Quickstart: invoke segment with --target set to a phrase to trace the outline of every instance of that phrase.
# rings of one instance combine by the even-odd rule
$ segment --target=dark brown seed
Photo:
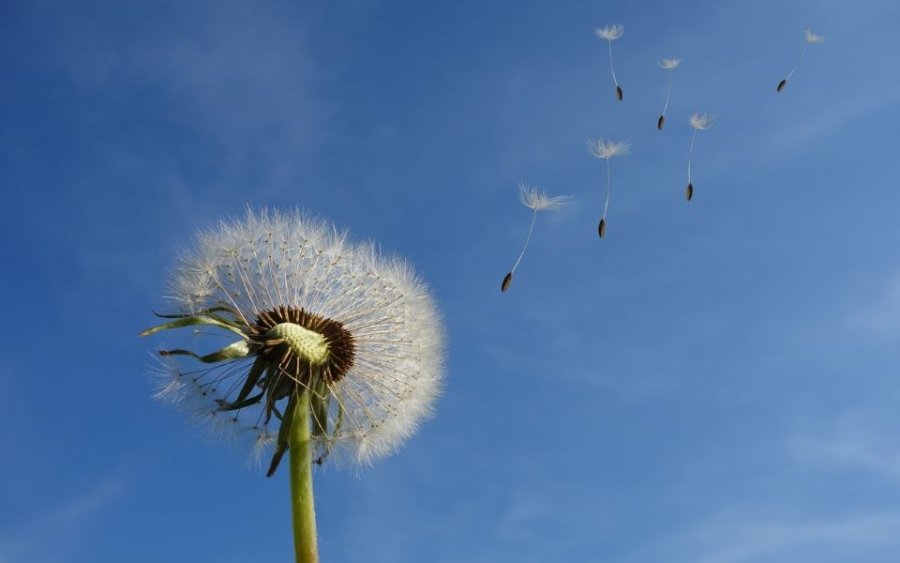
[[[777,92],[781,92],[784,88],[786,84],[787,79],[783,79],[778,85],[776,90]]]
[[[605,236],[606,227],[606,223],[605,219],[601,219],[599,223],[598,230],[599,237],[602,238]]]
[[[686,196],[686,200],[689,201],[692,199],[694,189],[693,188],[692,183],[688,183],[685,194]]]
[[[658,129],[659,130],[661,130],[663,128],[665,120],[665,116],[663,115],[661,115],[658,120],[658,125],[657,123]]]
[[[620,86],[616,85],[616,94],[618,101],[622,101],[623,99],[623,92]]]
[[[501,290],[502,292],[506,292],[509,287],[511,283],[513,274],[512,275],[512,272],[506,274],[506,275],[503,279],[501,286]]]

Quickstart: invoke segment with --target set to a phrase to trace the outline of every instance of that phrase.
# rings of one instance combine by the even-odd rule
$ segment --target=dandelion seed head
[[[253,467],[260,467],[263,463],[265,458],[270,457],[276,445],[276,437],[266,429],[262,429],[261,431],[257,432],[253,443],[253,447],[250,461]]]
[[[624,141],[617,142],[600,139],[601,140],[588,140],[587,143],[590,151],[596,158],[608,159],[613,157],[630,153],[631,147],[631,143]]]
[[[169,298],[179,316],[199,315],[227,320],[220,332],[241,340],[216,352],[217,363],[200,353],[177,363],[171,350],[154,373],[158,383],[156,396],[185,409],[216,432],[253,436],[253,450],[259,455],[271,446],[292,389],[306,388],[324,407],[323,431],[312,435],[317,455],[363,466],[396,450],[431,412],[443,377],[443,331],[437,309],[425,285],[405,260],[378,251],[373,243],[352,243],[329,223],[300,212],[248,212],[243,219],[225,221],[197,236],[196,243],[181,255],[171,277]],[[248,383],[257,361],[267,368]],[[206,329],[198,338],[200,344],[209,340]],[[202,361],[186,370],[181,363]],[[242,397],[238,394],[242,387],[250,388]],[[252,399],[265,390],[265,397]]]
[[[820,44],[825,42],[825,37],[821,35],[814,33],[811,27],[806,27],[804,33],[805,41],[809,44]]]
[[[610,25],[602,28],[596,28],[595,33],[597,37],[611,41],[618,39],[624,34],[624,26],[620,25]]]
[[[178,405],[184,401],[190,394],[186,392],[184,379],[180,371],[172,358],[163,356],[154,355],[155,364],[147,370],[155,389],[154,398],[174,405]]]
[[[711,127],[716,119],[714,115],[698,112],[691,115],[690,120],[690,125],[696,130],[705,130]]]
[[[564,206],[570,202],[571,198],[568,196],[560,196],[550,197],[541,191],[535,186],[530,186],[524,182],[519,182],[519,197],[523,205],[535,211],[552,210],[556,210]]]
[[[679,66],[681,59],[673,58],[663,58],[659,63],[660,67],[666,70],[672,70]]]

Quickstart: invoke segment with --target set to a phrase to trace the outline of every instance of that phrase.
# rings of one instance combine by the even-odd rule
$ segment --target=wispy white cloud
[[[49,31],[55,41],[41,60],[56,76],[66,79],[65,90],[73,92],[71,104],[82,128],[91,130],[89,158],[102,158],[103,163],[83,186],[81,178],[73,178],[71,189],[107,197],[107,205],[78,210],[82,213],[108,213],[110,204],[122,205],[122,195],[140,189],[142,194],[153,193],[156,204],[148,212],[165,209],[165,221],[196,215],[199,208],[219,214],[218,206],[233,210],[247,201],[261,201],[296,193],[304,175],[308,173],[311,154],[333,137],[331,123],[338,110],[322,93],[323,74],[331,72],[310,56],[310,29],[276,9],[263,10],[247,4],[226,2],[213,4],[179,4],[164,25],[149,17],[146,23],[130,22],[127,41],[102,18],[89,17],[77,10],[57,15],[68,24]],[[109,224],[108,216],[85,218],[87,226]],[[110,259],[124,259],[118,253]]]
[[[138,102],[127,93],[148,88],[163,96],[162,119],[191,126],[235,151],[262,143],[272,146],[283,143],[285,150],[295,150],[319,140],[309,136],[327,108],[322,99],[315,96],[314,65],[308,54],[306,29],[282,18],[274,11],[262,11],[253,6],[227,3],[214,9],[180,7],[181,26],[169,28],[139,27],[125,45],[116,45],[117,38],[105,29],[86,24],[81,33],[95,36],[88,43],[82,35],[69,38],[79,46],[58,59],[76,84],[92,95],[119,93],[114,102]],[[60,49],[74,47],[62,36]],[[189,33],[183,25],[193,25]]]
[[[900,100],[900,89],[890,88],[888,89],[865,90],[859,94],[828,107],[816,118],[804,116],[778,129],[776,134],[768,144],[773,155],[791,155],[803,147],[810,148],[814,147],[830,138],[853,121],[867,115],[889,108],[895,107]]]
[[[76,546],[98,516],[115,502],[126,490],[126,483],[120,477],[110,477],[86,490],[80,494],[57,504],[37,510],[34,514],[25,515],[21,523],[15,526],[0,530],[0,563],[54,563],[68,560],[67,556]]]
[[[900,512],[877,512],[825,517],[770,517],[750,516],[744,517],[718,516],[702,522],[678,535],[656,544],[652,544],[627,557],[626,561],[666,561],[672,563],[749,563],[795,561],[815,561],[819,563],[853,561],[892,561],[900,548],[900,537],[896,532],[900,523]]]
[[[75,256],[88,281],[95,284],[113,275],[122,282],[111,286],[110,309],[117,309],[138,290],[152,291],[158,284],[158,275],[146,275],[147,253],[134,250],[137,243],[159,250],[168,263],[172,233],[188,232],[224,211],[238,212],[246,202],[264,202],[298,193],[312,153],[329,136],[334,104],[320,94],[322,69],[311,57],[307,22],[288,17],[276,7],[266,9],[236,2],[172,4],[164,22],[154,17],[141,19],[130,11],[111,7],[107,18],[124,18],[127,32],[77,8],[61,8],[38,37],[52,37],[39,59],[61,81],[60,90],[69,93],[73,122],[90,134],[82,159],[100,161],[90,173],[68,179],[63,196],[64,220],[44,222],[63,254]],[[75,306],[83,301],[82,286],[68,281],[57,290]],[[84,200],[102,201],[104,205],[81,205]],[[134,206],[141,205],[141,213],[133,214]],[[125,236],[108,236],[121,229]]]
[[[858,416],[843,416],[829,431],[818,434],[804,434],[793,437],[789,442],[789,450],[796,460],[804,464],[812,464],[822,467],[863,470],[889,479],[900,479],[900,446],[896,445],[895,431],[884,432],[885,425],[866,422]]]
[[[522,483],[517,489],[510,491],[505,510],[495,526],[494,532],[496,536],[504,540],[526,540],[533,537],[549,524],[559,520],[558,500],[559,494],[553,495],[546,485],[531,483],[527,484]]]
[[[882,289],[851,313],[847,322],[850,328],[865,332],[870,335],[885,338],[900,337],[900,273],[887,280]]]

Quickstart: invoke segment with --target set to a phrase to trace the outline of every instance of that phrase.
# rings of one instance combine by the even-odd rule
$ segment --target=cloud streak
[[[875,297],[859,307],[849,316],[848,323],[850,328],[862,331],[870,335],[885,338],[891,338],[900,336],[900,274],[896,274],[886,281],[881,290],[877,292]]]
[[[895,444],[894,433],[889,436],[876,430],[873,425],[864,423],[858,419],[845,416],[830,432],[817,435],[799,435],[789,441],[789,451],[802,464],[823,466],[838,469],[850,470],[854,469],[861,470],[889,479],[900,479],[900,451]]]
[[[77,546],[83,535],[87,534],[97,517],[112,506],[125,492],[127,488],[125,483],[120,477],[111,477],[60,503],[42,509],[24,520],[21,524],[0,531],[0,563],[49,563],[68,560],[67,556]]]
[[[739,518],[715,517],[701,523],[682,534],[638,552],[627,558],[627,562],[666,561],[673,563],[749,563],[789,561],[815,561],[822,563],[859,560],[891,562],[900,547],[900,538],[896,533],[900,520],[900,512],[873,512],[822,518],[751,517]]]

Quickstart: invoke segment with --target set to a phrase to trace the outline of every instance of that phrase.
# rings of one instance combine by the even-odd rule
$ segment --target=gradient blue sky
[[[266,480],[241,449],[208,443],[176,412],[153,400],[145,371],[154,343],[136,338],[160,305],[171,257],[199,228],[250,206],[303,207],[409,258],[437,295],[449,333],[447,385],[436,415],[402,451],[361,474],[328,468],[316,476],[322,561],[417,562],[896,562],[900,556],[900,228],[896,126],[900,123],[899,6],[894,0],[857,2],[380,2],[5,2],[0,5],[0,165],[4,323],[0,364],[0,563],[287,561],[292,557],[287,473]],[[515,198],[520,178],[576,200],[565,211],[540,217],[532,244],[507,295],[498,286],[519,250],[530,214]],[[634,153],[613,160],[613,194],[606,240],[596,236],[605,170],[584,146],[588,136],[631,140]],[[683,201],[691,111],[716,113],[719,121],[696,141],[693,202]],[[613,46],[625,102],[615,102],[604,48],[593,28],[624,23],[626,35]],[[773,90],[800,53],[803,28],[810,24],[829,41],[813,48],[783,94]],[[680,57],[666,130],[654,129],[666,89],[662,57]]]

